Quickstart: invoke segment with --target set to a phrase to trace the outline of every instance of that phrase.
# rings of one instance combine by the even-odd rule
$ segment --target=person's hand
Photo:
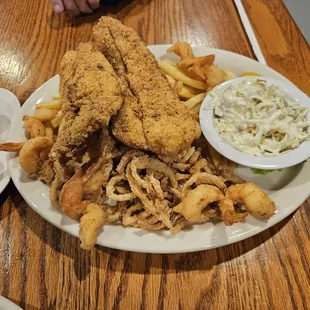
[[[74,16],[78,15],[82,13],[89,14],[93,13],[93,10],[99,8],[100,4],[100,0],[50,0],[51,3],[55,12],[55,13],[60,14],[64,12],[66,12]]]

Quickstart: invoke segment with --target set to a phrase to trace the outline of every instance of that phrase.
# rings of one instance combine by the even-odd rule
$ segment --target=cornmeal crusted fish
[[[125,26],[117,20],[109,17],[102,17],[93,30],[94,39],[98,47],[104,54],[111,63],[121,82],[120,86],[124,100],[124,104],[112,123],[113,133],[117,139],[130,146],[136,148],[151,151],[157,154],[166,155],[175,155],[189,148],[195,137],[195,130],[196,122],[191,117],[185,106],[179,100],[172,91],[166,78],[159,67],[156,60],[139,37],[135,31]]]
[[[51,157],[54,159],[64,155],[68,157],[73,156],[79,149],[82,145],[86,143],[91,134],[102,128],[108,127],[111,116],[115,115],[120,108],[123,102],[119,85],[119,79],[111,65],[102,53],[96,49],[92,43],[84,43],[79,45],[77,51],[70,51],[66,53],[61,64],[60,81],[60,87],[61,97],[63,101],[64,125],[58,136],[51,153]]]

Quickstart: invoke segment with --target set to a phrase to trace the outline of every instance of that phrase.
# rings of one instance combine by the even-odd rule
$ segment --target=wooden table
[[[50,225],[27,206],[11,182],[0,198],[0,245],[0,293],[25,309],[286,309],[310,309],[310,284],[309,279],[310,241],[309,200],[291,216],[277,225],[261,234],[244,241],[218,249],[190,254],[168,255],[145,255],[113,250],[98,246],[89,253],[79,249],[79,240]],[[195,46],[211,46],[236,52],[250,57],[254,56],[232,0],[150,0],[122,1],[118,6],[102,8],[93,15],[70,20],[54,15],[47,0],[2,0],[0,4],[0,86],[13,91],[22,103],[40,85],[58,72],[60,61],[65,51],[76,47],[78,43],[89,39],[93,24],[103,14],[111,14],[136,30],[143,39],[150,44],[157,43],[171,43],[177,40],[186,40]],[[269,65],[289,78],[310,96],[310,52],[307,44],[280,0],[243,0],[244,4]]]

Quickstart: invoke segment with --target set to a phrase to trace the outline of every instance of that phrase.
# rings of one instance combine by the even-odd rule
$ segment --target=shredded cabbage
[[[238,150],[256,156],[275,156],[296,148],[305,140],[309,140],[310,134],[308,130],[310,122],[307,119],[308,108],[293,102],[288,101],[284,94],[275,85],[267,85],[265,80],[260,79],[244,80],[237,83],[233,83],[222,89],[215,89],[210,93],[212,97],[211,105],[214,110],[214,118],[213,123],[223,141],[229,144]]]

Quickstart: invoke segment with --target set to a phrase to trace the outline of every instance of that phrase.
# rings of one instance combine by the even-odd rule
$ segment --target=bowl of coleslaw
[[[220,154],[241,165],[253,168],[268,170],[279,169],[297,165],[310,157],[310,115],[309,111],[310,103],[310,98],[290,82],[268,77],[243,77],[228,81],[217,86],[207,95],[201,106],[200,113],[200,124],[204,135],[208,141]]]

